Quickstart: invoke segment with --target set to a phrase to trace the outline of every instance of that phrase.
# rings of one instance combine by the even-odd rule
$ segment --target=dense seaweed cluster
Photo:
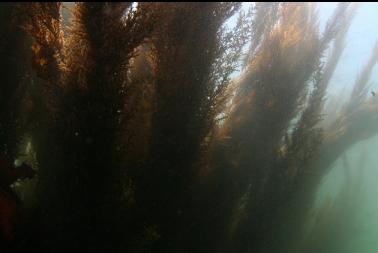
[[[37,182],[25,189],[35,192],[31,196],[34,208],[28,209],[27,221],[14,243],[19,250],[34,248],[44,252],[279,252],[323,252],[335,250],[324,231],[333,232],[329,226],[354,215],[350,200],[357,200],[358,185],[348,173],[346,189],[334,205],[329,204],[318,217],[309,236],[301,237],[320,182],[335,161],[352,145],[377,133],[377,100],[366,96],[369,77],[378,59],[378,47],[374,48],[370,59],[357,78],[350,98],[331,123],[323,124],[325,92],[343,51],[347,32],[356,10],[355,4],[340,3],[323,32],[319,31],[316,5],[308,3],[254,3],[248,13],[242,12],[240,3],[115,3],[75,3],[70,21],[62,21],[62,3],[0,4],[0,51],[2,56],[0,60],[0,153],[23,156],[38,172]],[[234,28],[225,27],[226,20],[235,15],[239,15]],[[334,214],[344,204],[343,217]],[[345,157],[345,169],[349,166]]]

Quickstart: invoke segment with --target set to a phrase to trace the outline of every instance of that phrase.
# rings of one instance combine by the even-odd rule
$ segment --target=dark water
[[[373,253],[378,251],[377,153],[378,137],[378,85],[377,4],[320,3],[66,3],[0,4],[0,252],[62,252],[199,253],[203,252],[226,253]]]

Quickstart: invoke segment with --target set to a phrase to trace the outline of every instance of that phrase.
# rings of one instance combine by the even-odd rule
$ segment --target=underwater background
[[[358,203],[352,204],[350,208],[355,208],[356,212],[354,229],[349,239],[344,241],[344,252],[376,252],[378,245],[378,202],[376,198],[378,191],[378,172],[377,167],[378,157],[376,149],[378,142],[376,135],[356,145],[346,152],[345,157],[337,160],[332,171],[324,179],[318,194],[318,205],[321,206],[321,203],[333,198],[341,190],[346,179],[342,169],[346,166],[345,159],[348,159],[351,172],[350,176],[354,178],[355,184],[359,184],[361,188],[359,195],[354,198],[359,198]],[[369,49],[373,47],[378,35],[378,27],[372,24],[377,23],[378,3],[361,3],[347,36],[347,41],[344,54],[340,58],[341,64],[338,65],[332,78],[328,91],[329,95],[344,94],[349,92],[352,88],[353,78],[361,67],[367,60],[370,54]],[[320,20],[326,20],[327,16],[331,15],[331,10],[336,7],[336,3],[319,3],[319,8]],[[378,89],[378,72],[377,68],[371,74],[369,90],[374,91]],[[341,231],[343,226],[336,228]],[[321,25],[326,24],[323,21]]]
[[[199,253],[203,252],[226,253],[378,253],[378,70],[378,3],[220,3],[109,3],[32,2],[32,3],[0,3],[0,252],[62,252]]]

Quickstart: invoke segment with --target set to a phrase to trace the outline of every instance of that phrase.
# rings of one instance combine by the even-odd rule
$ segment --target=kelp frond
[[[52,85],[58,85],[60,70],[59,64],[63,62],[62,48],[63,44],[63,36],[60,23],[61,19],[60,11],[61,5],[60,1],[55,3],[38,3],[20,4],[19,8],[20,10],[20,14],[24,20],[23,28],[34,38],[34,42],[32,46],[33,58],[32,57],[33,66],[38,76],[39,77],[47,81]]]

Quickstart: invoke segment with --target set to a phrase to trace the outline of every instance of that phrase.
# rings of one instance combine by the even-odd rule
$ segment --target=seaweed
[[[321,180],[333,169],[334,162],[355,144],[377,134],[377,100],[366,95],[370,77],[378,58],[377,45],[373,50],[371,57],[356,79],[353,91],[335,119],[327,118],[326,93],[344,49],[347,32],[353,21],[357,4],[340,3],[321,34],[315,3],[255,3],[244,13],[240,3],[78,3],[63,12],[71,12],[72,20],[62,17],[62,3],[19,3],[0,5],[2,14],[0,49],[3,54],[0,60],[2,84],[0,88],[0,152],[27,160],[38,172],[35,193],[24,194],[30,187],[23,185],[15,190],[34,206],[29,210],[23,243],[19,245],[20,250],[31,248],[46,252],[88,251],[95,252],[291,252],[329,250],[347,237],[348,223],[345,228],[346,233],[333,241],[323,235],[334,232],[332,226],[356,215],[352,206],[359,198],[360,186],[349,173],[348,160],[344,159],[346,183],[337,200],[326,202],[308,238],[300,236],[306,227]],[[227,19],[237,16],[236,26],[232,28],[226,27]],[[341,209],[345,211],[339,218],[336,214]]]

